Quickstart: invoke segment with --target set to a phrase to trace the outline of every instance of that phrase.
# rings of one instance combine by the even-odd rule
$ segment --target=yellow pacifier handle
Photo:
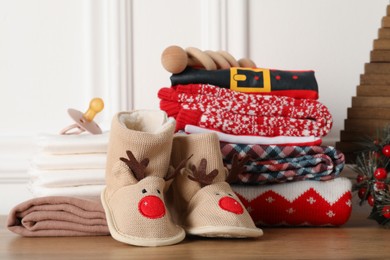
[[[103,110],[104,106],[104,103],[102,99],[100,98],[93,98],[90,102],[88,110],[83,114],[83,116],[87,121],[91,122],[97,114],[98,113]]]

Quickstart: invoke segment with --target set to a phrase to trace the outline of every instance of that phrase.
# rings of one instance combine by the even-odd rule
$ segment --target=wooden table
[[[390,259],[390,230],[377,225],[373,220],[367,220],[368,211],[358,208],[353,213],[349,221],[343,227],[309,228],[300,227],[288,228],[263,228],[264,236],[259,239],[212,239],[193,237],[188,237],[182,242],[176,245],[161,247],[137,247],[124,244],[116,241],[109,236],[101,237],[70,237],[48,238],[31,238],[21,237],[9,232],[2,223],[0,231],[0,259],[28,259],[32,260],[41,259],[208,259],[298,259]],[[0,216],[1,223],[5,222],[6,216]]]

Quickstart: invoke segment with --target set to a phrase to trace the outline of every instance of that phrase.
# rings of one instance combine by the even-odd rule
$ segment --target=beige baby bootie
[[[165,205],[164,195],[173,179],[175,171],[169,167],[170,156],[175,125],[174,119],[168,118],[165,112],[156,110],[140,110],[129,112],[122,112],[115,115],[112,122],[107,156],[106,175],[106,187],[100,196],[105,212],[110,232],[113,238],[124,243],[140,246],[162,246],[178,243],[184,239],[185,233],[183,229],[172,222],[171,216]]]
[[[188,234],[209,237],[232,237],[236,238],[251,237],[258,237],[263,234],[262,230],[257,228],[246,209],[232,190],[229,184],[225,181],[227,177],[227,169],[224,167],[220,150],[218,136],[213,133],[205,134],[176,135],[174,138],[171,157],[171,163],[176,167],[184,160],[188,158],[186,165],[176,177],[172,184],[169,193],[169,202],[176,210],[175,220],[181,224]]]

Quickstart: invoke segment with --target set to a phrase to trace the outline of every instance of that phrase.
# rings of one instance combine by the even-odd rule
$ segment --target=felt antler
[[[120,160],[124,162],[129,168],[133,173],[134,177],[139,181],[145,178],[145,170],[149,163],[149,159],[147,158],[144,159],[140,162],[137,161],[133,154],[130,150],[127,150],[126,153],[129,159],[121,157]]]
[[[192,164],[191,169],[193,173],[193,176],[189,175],[188,176],[189,179],[196,182],[200,183],[201,187],[203,187],[212,184],[213,181],[218,174],[218,170],[216,169],[212,170],[209,174],[206,173],[207,161],[207,160],[203,158],[201,160],[199,164],[199,168],[197,169],[195,165],[193,165]]]
[[[230,183],[234,183],[238,182],[239,178],[238,177],[240,173],[244,172],[245,168],[245,166],[244,165],[252,158],[248,155],[244,156],[241,160],[239,159],[237,154],[234,154],[232,158],[232,165],[228,175],[226,179],[226,182]]]

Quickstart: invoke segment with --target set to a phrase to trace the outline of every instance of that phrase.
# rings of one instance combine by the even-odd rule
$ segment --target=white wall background
[[[0,0],[0,208],[0,214],[6,214],[13,205],[30,197],[26,184],[28,180],[26,172],[34,152],[34,136],[41,132],[56,133],[72,122],[65,111],[70,107],[85,111],[91,98],[99,96],[105,100],[106,107],[96,119],[104,129],[108,129],[112,115],[117,111],[135,108],[158,109],[157,91],[164,86],[169,86],[169,73],[164,71],[160,63],[160,55],[167,46],[174,44],[184,47],[193,46],[203,49],[223,49],[229,51],[237,58],[247,56],[253,59],[258,66],[282,69],[315,69],[320,89],[320,101],[327,105],[334,117],[334,128],[325,141],[330,144],[337,140],[357,85],[365,63],[369,61],[369,53],[388,4],[387,0],[370,1],[366,0],[293,0],[163,0]]]

